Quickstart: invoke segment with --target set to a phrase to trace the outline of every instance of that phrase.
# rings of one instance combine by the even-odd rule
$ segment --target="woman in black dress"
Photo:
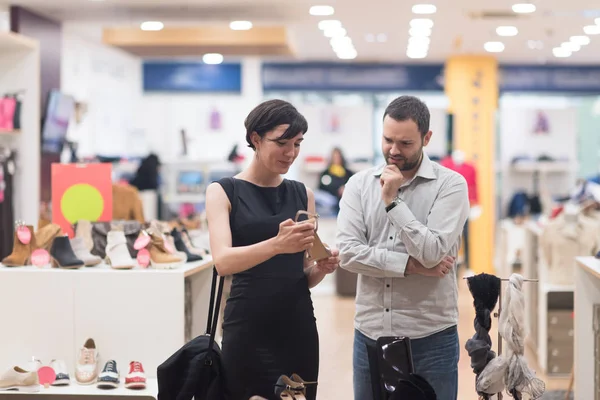
[[[225,307],[223,327],[222,357],[229,400],[246,400],[255,395],[275,400],[274,386],[280,376],[297,374],[306,381],[318,381],[319,356],[318,333],[309,289],[317,285],[325,275],[334,271],[339,264],[338,251],[333,249],[331,257],[314,264],[306,261],[305,252],[312,247],[315,226],[309,222],[298,224],[293,221],[298,210],[315,213],[315,202],[313,192],[301,183],[282,178],[297,157],[304,134],[308,129],[306,119],[289,103],[279,100],[271,100],[258,105],[245,120],[247,142],[256,154],[248,168],[233,178],[226,178],[210,185],[207,190],[206,206],[212,254],[218,273],[222,276],[233,275],[231,292]],[[316,399],[316,385],[308,385],[306,398],[312,400]]]

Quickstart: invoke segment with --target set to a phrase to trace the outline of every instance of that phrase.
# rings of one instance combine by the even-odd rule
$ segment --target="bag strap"
[[[206,335],[210,334],[209,345],[207,351],[206,362],[208,364],[212,363],[212,358],[211,360],[214,345],[221,302],[223,292],[224,280],[223,276],[219,277],[218,291],[217,288],[217,271],[215,266],[213,269],[213,275],[209,308],[209,315],[207,323],[207,328]],[[213,309],[213,302],[215,298],[215,293],[216,291],[216,302]]]

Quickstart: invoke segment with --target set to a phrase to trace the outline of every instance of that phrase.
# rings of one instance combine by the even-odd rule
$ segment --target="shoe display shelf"
[[[578,257],[575,272],[575,301],[574,324],[575,331],[574,370],[574,378],[577,391],[577,400],[592,400],[597,399],[600,392],[600,260],[593,257]]]
[[[71,270],[45,267],[0,267],[0,310],[4,329],[0,329],[0,360],[4,366],[19,365],[24,361],[33,358],[42,360],[63,359],[69,367],[76,365],[79,350],[87,337],[95,339],[101,363],[113,358],[120,365],[127,365],[132,360],[142,360],[149,381],[156,378],[156,368],[191,338],[204,333],[211,287],[213,263],[209,256],[201,261],[187,263],[176,269],[164,270],[137,267],[131,270],[116,270],[103,263],[96,266]],[[109,396],[116,392],[91,389],[94,393]],[[78,390],[76,385],[63,390]],[[133,395],[136,391],[126,390],[126,394]],[[48,392],[63,389],[50,388]]]
[[[19,93],[22,100],[19,129],[0,130],[0,148],[8,148],[18,151],[17,166],[13,180],[14,184],[14,199],[13,199],[15,219],[31,223],[38,220],[39,216],[40,182],[40,81],[40,51],[38,42],[22,35],[9,32],[0,32],[0,96],[6,93]]]
[[[156,400],[158,393],[158,384],[156,379],[147,379],[146,389],[138,390],[126,389],[121,382],[120,388],[110,389],[99,389],[94,385],[80,385],[74,382],[67,386],[57,387],[51,386],[47,388],[41,387],[40,391],[36,393],[31,393],[11,391],[0,392],[0,400],[6,398],[18,400],[23,399],[23,400],[32,398],[36,400],[57,400],[61,399],[70,400],[87,400],[91,398],[106,398],[111,397],[135,400]]]
[[[525,321],[529,339],[528,344],[537,358],[539,365],[545,374],[556,376],[568,376],[571,372],[573,349],[573,322],[570,316],[574,307],[574,285],[563,285],[549,282],[546,263],[540,249],[540,238],[544,228],[534,221],[527,221],[525,227],[525,241],[523,251],[523,258],[522,275],[530,279],[539,279],[537,284],[528,285],[524,288],[525,306]]]

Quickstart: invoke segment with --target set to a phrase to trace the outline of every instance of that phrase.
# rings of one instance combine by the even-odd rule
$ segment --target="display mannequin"
[[[466,161],[466,157],[465,152],[459,149],[455,149],[451,154],[451,155],[441,160],[440,164],[445,167],[455,171],[462,175],[465,179],[467,183],[469,200],[471,209],[470,208],[469,222],[477,219],[481,214],[481,209],[479,205],[478,198],[476,175],[476,169],[474,165]],[[469,223],[468,221],[465,225],[463,232],[464,244],[465,265],[469,268],[469,231],[468,227]]]

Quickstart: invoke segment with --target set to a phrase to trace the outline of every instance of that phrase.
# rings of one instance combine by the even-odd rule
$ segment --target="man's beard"
[[[408,159],[404,158],[397,160],[404,163],[400,166],[393,162],[393,158],[389,157],[390,156],[386,157],[386,161],[388,165],[391,164],[397,165],[400,171],[410,171],[418,167],[421,162],[423,155],[423,150],[422,146],[420,150],[417,154],[416,157],[412,159]]]

